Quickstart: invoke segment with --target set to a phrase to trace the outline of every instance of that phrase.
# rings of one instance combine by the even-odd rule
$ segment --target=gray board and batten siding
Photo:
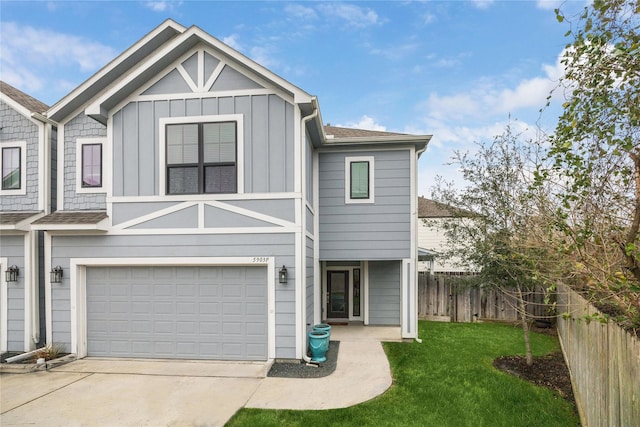
[[[410,208],[411,204],[410,151],[401,149],[384,151],[333,152],[320,153],[319,170],[319,223],[320,259],[329,260],[384,260],[410,258],[411,226]],[[345,204],[345,157],[352,156],[374,156],[375,203]]]
[[[243,115],[244,135],[243,147],[244,151],[244,193],[292,192],[294,187],[294,106],[275,95],[248,95],[217,98],[175,99],[131,102],[113,115],[113,196],[151,196],[160,194],[159,168],[164,166],[159,164],[160,131],[159,122],[161,118],[239,114]]]
[[[276,277],[275,305],[276,341],[276,357],[287,358],[295,358],[295,287],[290,285],[296,281],[296,275],[293,251],[294,243],[294,235],[290,233],[280,234],[228,234],[212,235],[208,234],[123,236],[114,235],[92,236],[53,236],[52,255],[52,265],[61,265],[65,272],[62,284],[52,287],[52,320],[53,342],[64,344],[69,348],[71,340],[70,329],[70,300],[69,263],[71,258],[137,258],[143,266],[145,257],[163,258],[180,257],[274,257],[276,266],[287,265],[289,280],[287,285],[279,284]]]
[[[39,126],[15,110],[9,105],[4,102],[0,101],[0,116],[2,120],[0,132],[0,142],[11,142],[26,141],[26,153],[22,152],[21,156],[26,156],[26,171],[21,171],[26,174],[26,194],[22,195],[3,195],[0,198],[0,210],[4,212],[9,211],[38,211],[39,164],[39,139],[40,131]]]

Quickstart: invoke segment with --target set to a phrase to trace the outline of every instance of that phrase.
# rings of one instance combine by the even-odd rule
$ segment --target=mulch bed
[[[571,403],[576,411],[575,401],[569,372],[561,352],[557,352],[549,355],[534,357],[532,366],[527,366],[525,356],[503,356],[494,360],[493,365],[500,370],[521,378],[540,386],[546,387],[557,392],[559,396]]]
[[[267,376],[272,377],[299,378],[318,378],[327,376],[335,371],[337,364],[337,359],[339,348],[339,341],[330,341],[328,350],[326,356],[327,360],[317,366],[310,366],[303,362],[291,363],[274,363],[271,368]]]

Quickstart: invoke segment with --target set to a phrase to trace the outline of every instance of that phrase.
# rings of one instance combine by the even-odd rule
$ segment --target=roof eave
[[[323,144],[325,146],[363,145],[391,144],[389,143],[398,144],[410,144],[415,145],[418,147],[426,147],[433,135],[391,135],[389,136],[367,137],[351,137],[335,138],[325,137]]]
[[[119,78],[121,74],[118,69],[129,59],[146,47],[153,51],[168,40],[185,31],[185,27],[168,18],[160,25],[154,29],[98,71],[92,76],[71,92],[51,107],[47,112],[47,117],[53,121],[60,122],[79,108],[100,92],[103,87],[107,87]]]

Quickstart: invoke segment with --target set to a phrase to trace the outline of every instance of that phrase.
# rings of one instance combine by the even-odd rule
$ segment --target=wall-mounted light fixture
[[[50,282],[53,283],[61,283],[63,275],[63,270],[61,266],[56,266],[51,270],[50,275]]]
[[[8,267],[5,273],[6,275],[6,282],[17,282],[17,281],[19,274],[19,268],[15,265]]]
[[[282,284],[286,284],[287,282],[287,270],[285,266],[283,265],[281,269],[279,271],[279,283]]]

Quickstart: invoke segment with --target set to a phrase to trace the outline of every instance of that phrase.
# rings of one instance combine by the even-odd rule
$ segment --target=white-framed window
[[[76,193],[100,193],[106,191],[105,180],[106,165],[104,148],[105,148],[106,139],[102,138],[78,138],[76,141]]]
[[[374,203],[374,172],[375,168],[373,156],[361,156],[357,157],[345,157],[345,203],[349,204],[354,203]]]
[[[242,115],[230,115],[163,118],[159,120],[160,144],[160,175],[161,195],[228,194],[243,193],[243,146]]]
[[[26,141],[0,142],[0,158],[2,181],[0,191],[0,195],[26,195],[26,161],[27,157],[26,146]]]

